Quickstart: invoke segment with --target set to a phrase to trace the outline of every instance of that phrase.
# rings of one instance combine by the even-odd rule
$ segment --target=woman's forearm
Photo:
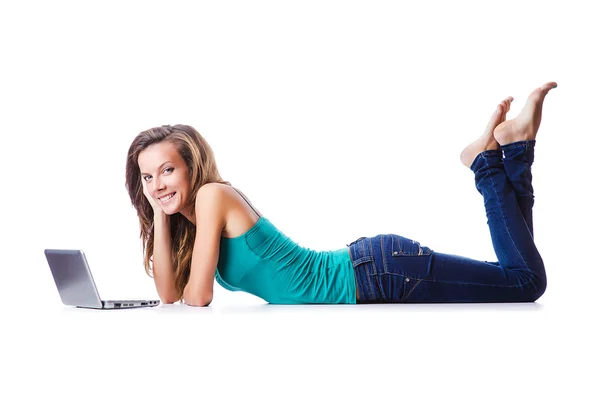
[[[153,276],[156,288],[160,298],[163,303],[173,303],[179,299],[176,292],[175,283],[175,274],[172,261],[171,252],[170,217],[164,213],[162,213],[154,216],[154,231],[153,268]]]

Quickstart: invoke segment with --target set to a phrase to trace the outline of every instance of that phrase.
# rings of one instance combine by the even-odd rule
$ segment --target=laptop
[[[63,304],[73,306],[84,308],[105,309],[121,309],[156,306],[161,302],[157,300],[101,300],[83,250],[45,249],[45,254]]]

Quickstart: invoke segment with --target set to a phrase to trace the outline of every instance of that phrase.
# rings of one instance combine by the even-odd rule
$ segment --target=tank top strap
[[[245,197],[243,194],[234,187],[232,186],[233,189],[244,199],[257,215],[260,217],[260,215],[253,206]]]

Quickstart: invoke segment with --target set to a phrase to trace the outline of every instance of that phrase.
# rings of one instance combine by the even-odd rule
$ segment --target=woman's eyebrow
[[[158,169],[162,168],[165,164],[169,163],[172,161],[167,161],[165,162],[158,167]],[[150,175],[150,174],[142,172],[141,175]]]

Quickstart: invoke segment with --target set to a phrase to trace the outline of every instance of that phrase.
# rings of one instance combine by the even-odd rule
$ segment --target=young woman
[[[534,302],[546,290],[546,276],[543,261],[533,241],[532,209],[534,201],[531,172],[536,135],[540,125],[543,101],[550,89],[558,87],[554,81],[535,89],[529,96],[526,105],[515,119],[505,120],[513,98],[509,97],[498,105],[482,136],[461,152],[461,161],[474,172],[476,189],[482,194],[492,241],[499,262],[479,261],[460,256],[438,253],[414,240],[393,234],[382,234],[372,237],[361,237],[340,250],[318,252],[300,246],[289,238],[257,210],[243,194],[220,177],[212,149],[203,137],[192,127],[183,125],[157,127],[141,132],[133,141],[128,151],[126,167],[126,186],[139,218],[144,251],[144,265],[147,273],[153,277],[162,303],[172,303],[182,300],[188,305],[208,306],[213,298],[213,278],[227,290],[247,292],[275,304],[498,302]]]

